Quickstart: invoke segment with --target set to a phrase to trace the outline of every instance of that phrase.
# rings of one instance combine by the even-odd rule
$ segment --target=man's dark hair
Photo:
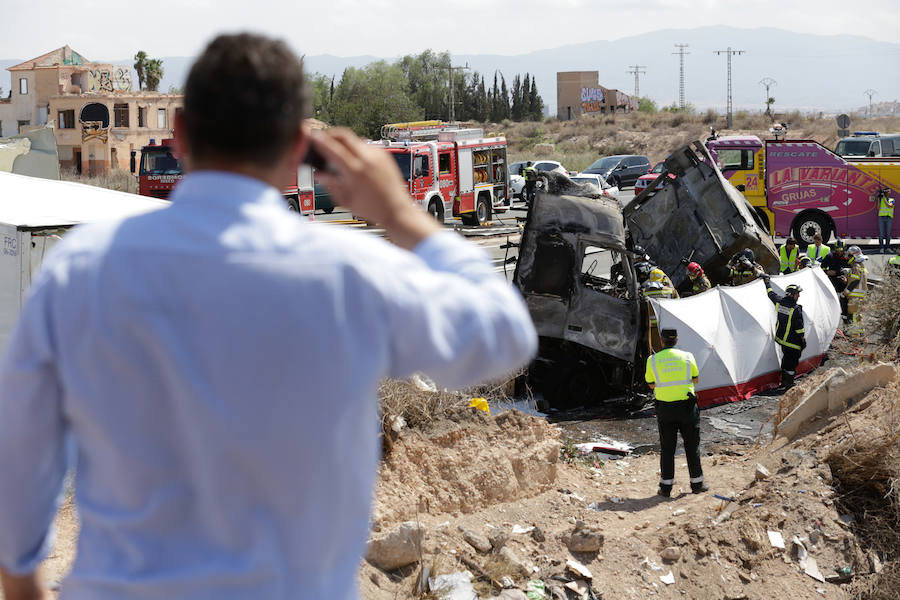
[[[297,139],[300,126],[307,113],[307,87],[301,61],[284,42],[253,34],[242,33],[231,35],[220,35],[211,42],[192,66],[186,82],[183,117],[184,131],[178,134],[186,136],[193,157],[204,159],[212,157],[228,160],[244,161],[266,167],[279,159]]]

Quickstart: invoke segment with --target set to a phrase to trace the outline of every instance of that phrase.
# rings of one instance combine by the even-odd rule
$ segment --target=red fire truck
[[[178,157],[174,139],[164,139],[158,144],[151,138],[150,144],[141,148],[140,167],[138,172],[139,194],[162,199],[167,199],[173,188],[183,177],[182,165]],[[312,168],[307,165],[301,165],[298,170],[296,179],[283,192],[290,210],[310,216],[315,212],[313,173]],[[135,172],[136,166],[132,160],[131,171]]]
[[[414,200],[442,223],[447,213],[460,217],[464,225],[479,225],[489,221],[494,213],[504,212],[510,209],[512,200],[509,190],[509,178],[507,170],[507,140],[502,136],[486,137],[482,129],[464,127],[460,124],[437,121],[387,124],[382,129],[382,141],[373,143],[379,144],[392,154],[409,186],[409,191]]]

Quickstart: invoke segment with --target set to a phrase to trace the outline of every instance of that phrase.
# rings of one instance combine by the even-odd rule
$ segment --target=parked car
[[[644,191],[665,169],[664,162],[659,162],[652,168],[650,172],[638,178],[634,185],[634,194],[635,196]],[[675,175],[671,173],[668,174],[668,179],[674,179]],[[662,182],[657,188],[657,189],[666,183]]]
[[[651,167],[649,160],[646,156],[636,155],[615,155],[602,158],[596,161],[581,173],[602,175],[610,184],[621,189],[628,185],[633,185],[639,177],[648,173]]]
[[[619,190],[617,187],[610,184],[599,175],[579,173],[569,177],[573,182],[590,185],[595,188],[604,195],[613,199],[618,200],[619,196]]]
[[[558,161],[542,160],[540,161],[519,161],[510,164],[508,169],[510,182],[510,191],[513,198],[522,198],[525,181],[520,171],[526,166],[532,166],[539,171],[553,171],[568,175],[569,173]],[[541,182],[539,179],[537,187],[541,188]]]

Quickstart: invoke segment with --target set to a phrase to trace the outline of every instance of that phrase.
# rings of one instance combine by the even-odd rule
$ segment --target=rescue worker
[[[679,296],[669,277],[659,267],[654,267],[648,263],[639,263],[651,267],[647,272],[647,276],[641,287],[643,296],[647,301],[651,298],[662,299],[678,298]],[[655,351],[662,346],[658,328],[658,320],[652,306],[648,303],[647,309],[648,315],[648,343],[651,351]],[[641,271],[647,271],[642,266]]]
[[[889,188],[882,188],[879,193],[878,231],[879,245],[879,254],[885,254],[889,253],[890,249],[892,221],[894,212],[894,199]]]
[[[783,244],[779,250],[780,264],[780,272],[783,274],[787,274],[797,270],[798,262],[798,250],[796,240],[792,237],[788,237],[784,245]]]
[[[688,295],[695,295],[703,292],[711,288],[711,284],[702,267],[697,262],[690,262],[686,267],[687,274],[691,282],[691,289]]]
[[[817,233],[813,235],[814,244],[807,247],[806,253],[811,259],[813,261],[820,264],[823,259],[830,251],[830,249],[827,245],[823,244],[823,239],[821,233]]]
[[[776,320],[775,340],[781,347],[782,351],[781,370],[781,386],[786,390],[793,386],[797,367],[802,351],[806,346],[804,323],[802,308],[797,302],[802,289],[799,285],[793,284],[789,285],[784,296],[780,296],[771,289],[770,277],[766,274],[763,278],[767,286],[767,293],[776,308]]]
[[[838,239],[835,243],[833,250],[825,256],[821,263],[822,267],[839,296],[841,307],[842,315],[847,315],[847,298],[843,295],[848,283],[847,271],[849,268],[849,259],[845,252],[845,245],[843,240]]]
[[[709,490],[709,486],[704,480],[699,451],[700,437],[700,420],[694,384],[700,379],[696,360],[691,353],[677,349],[677,329],[663,329],[661,333],[664,348],[648,358],[645,373],[645,380],[654,392],[660,444],[660,478],[658,494],[664,497],[670,496],[674,482],[675,464],[674,460],[678,433],[681,435],[689,470],[691,490],[696,494]]]
[[[812,267],[814,263],[810,257],[805,254],[800,254],[798,260],[798,271],[803,269]]]
[[[845,322],[858,322],[861,306],[865,299],[867,291],[867,270],[864,264],[867,261],[868,257],[864,255],[859,247],[854,245],[847,249],[847,253],[849,258],[850,268],[847,286],[843,293],[844,296],[847,300],[847,314],[845,318]]]
[[[730,260],[728,264],[730,281],[732,286],[740,285],[751,282],[765,274],[761,266],[755,262],[755,255],[751,249],[747,248],[735,254]]]
[[[892,268],[892,272],[896,274],[900,274],[900,255],[895,255],[889,259],[888,263]]]
[[[525,180],[525,200],[529,208],[530,208],[535,196],[535,188],[537,180],[537,171],[529,161],[522,169],[522,174]]]

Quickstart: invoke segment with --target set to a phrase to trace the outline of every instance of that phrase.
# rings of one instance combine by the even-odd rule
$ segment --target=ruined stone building
[[[638,109],[638,99],[621,91],[604,87],[599,85],[599,71],[578,71],[576,72],[557,72],[557,117],[561,120],[568,120],[588,115],[627,111]]]
[[[81,172],[97,174],[116,168],[129,169],[131,151],[137,152],[152,139],[172,138],[175,109],[183,106],[183,95],[133,90],[130,67],[91,62],[66,45],[41,56],[8,68],[12,85],[8,97],[0,99],[0,138],[50,124],[55,130],[61,167]]]

